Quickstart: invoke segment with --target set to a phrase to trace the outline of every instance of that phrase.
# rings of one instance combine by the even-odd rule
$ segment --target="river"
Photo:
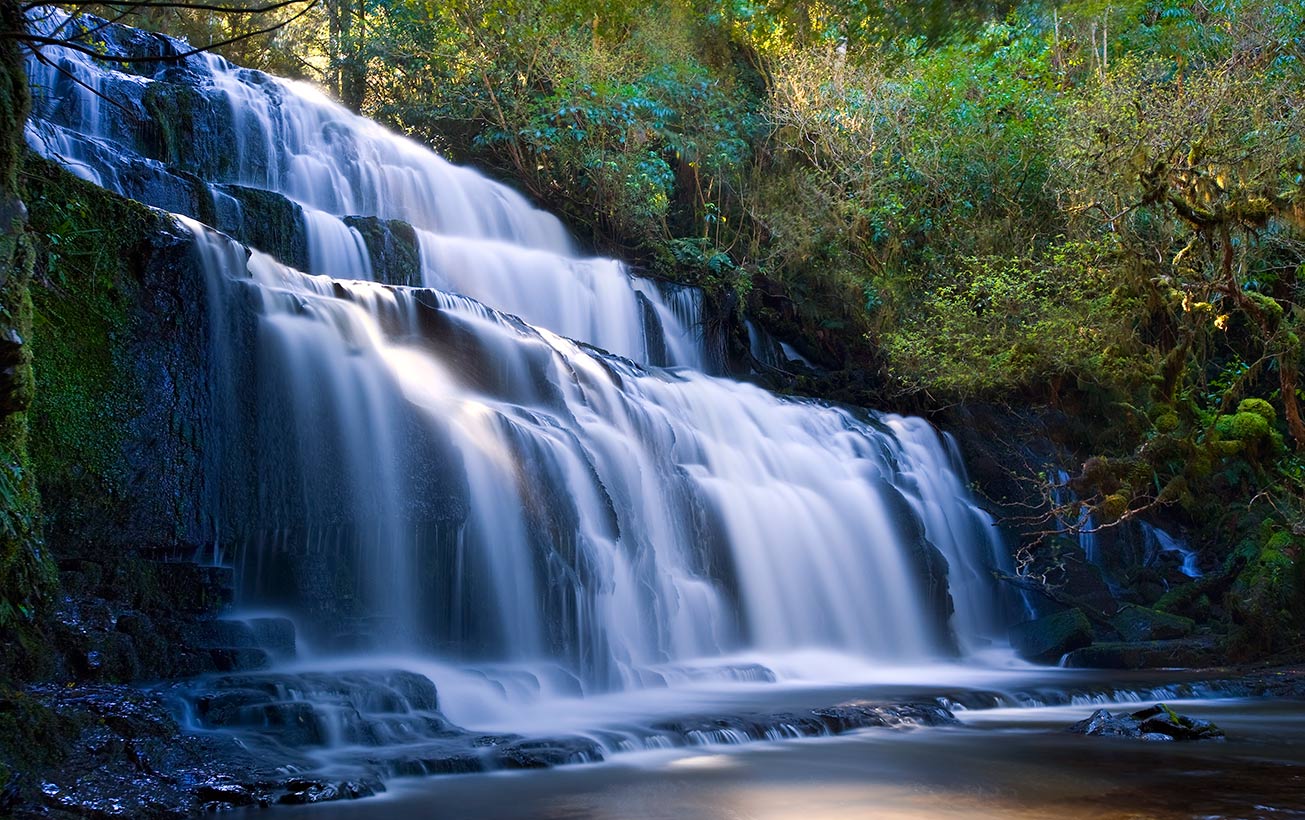
[[[1098,673],[1063,670],[951,670],[949,683],[937,687],[915,683],[926,670],[936,678],[950,676],[947,668],[903,670],[873,685],[840,687],[754,686],[748,695],[705,690],[668,696],[659,708],[665,712],[711,709],[718,713],[785,710],[851,699],[956,698],[999,692],[1009,700],[1076,699],[1078,704],[955,709],[959,726],[866,729],[829,737],[632,752],[598,763],[527,772],[503,772],[393,781],[386,795],[368,800],[274,811],[273,818],[320,817],[329,820],[462,818],[551,818],[573,820],[732,818],[754,820],[873,818],[912,820],[948,818],[1061,818],[1068,820],[1174,820],[1305,817],[1305,701],[1273,698],[1213,697],[1165,700],[1183,714],[1214,721],[1228,734],[1223,742],[1154,743],[1070,734],[1065,728],[1099,708],[1134,712],[1147,686],[1180,687],[1193,679],[1192,673]],[[555,708],[541,721],[557,722]]]

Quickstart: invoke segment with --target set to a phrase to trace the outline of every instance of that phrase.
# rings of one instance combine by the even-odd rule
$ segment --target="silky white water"
[[[238,68],[212,56],[190,58],[183,75],[161,63],[150,76],[130,75],[62,48],[44,52],[62,71],[32,62],[35,110],[27,132],[31,148],[100,185],[181,215],[209,285],[215,368],[213,408],[228,439],[213,444],[222,491],[213,511],[218,552],[236,562],[242,603],[289,613],[319,652],[401,652],[505,694],[518,679],[522,698],[673,685],[704,670],[729,682],[756,679],[753,669],[834,656],[873,666],[926,663],[969,650],[1002,631],[1003,602],[990,577],[1004,550],[991,520],[971,500],[954,449],[924,420],[870,414],[775,396],[757,387],[706,374],[718,358],[703,341],[701,295],[634,278],[620,262],[580,255],[559,222],[507,188],[344,110],[311,87]],[[199,219],[235,230],[248,218],[232,185],[275,192],[299,208],[306,271],[294,270],[262,248],[249,251]],[[422,288],[388,285],[354,216],[403,221],[414,228]],[[195,132],[181,145],[164,141],[153,118],[179,84],[191,90]],[[55,25],[63,12],[37,10],[38,25]],[[150,48],[166,54],[173,41],[146,36]],[[947,619],[944,586],[956,609]]]

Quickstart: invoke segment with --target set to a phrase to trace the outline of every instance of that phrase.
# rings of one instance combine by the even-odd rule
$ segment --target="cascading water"
[[[1139,524],[1146,551],[1144,565],[1150,566],[1160,554],[1169,553],[1177,555],[1180,562],[1179,571],[1188,578],[1202,578],[1203,574],[1199,567],[1199,555],[1180,539],[1160,528],[1145,522]]]
[[[1112,590],[1117,588],[1115,575],[1121,566],[1154,567],[1162,554],[1177,556],[1177,572],[1188,578],[1202,578],[1198,554],[1187,546],[1182,539],[1147,521],[1131,520],[1115,526],[1101,526],[1089,505],[1082,504],[1074,522],[1063,516],[1057,516],[1057,528],[1063,534],[1072,536],[1087,562],[1100,570],[1103,579]],[[1048,465],[1048,471],[1057,476],[1052,491],[1051,502],[1057,509],[1068,510],[1077,500],[1071,485],[1071,476],[1067,471],[1054,465]]]
[[[30,63],[36,101],[27,139],[33,149],[109,189],[185,216],[210,284],[215,377],[213,540],[237,566],[242,604],[292,613],[316,648],[419,653],[467,669],[509,664],[587,692],[661,684],[703,659],[823,649],[890,663],[936,657],[972,643],[1001,630],[1000,604],[988,570],[1004,561],[991,521],[970,501],[954,452],[926,422],[781,399],[753,386],[703,374],[720,358],[701,338],[701,294],[635,279],[618,261],[578,257],[559,222],[509,190],[339,108],[309,86],[274,79],[209,56],[147,66],[151,76],[130,75],[66,49],[47,48],[47,63]],[[395,281],[356,217],[406,222],[418,253],[417,281]],[[253,221],[249,189],[284,197],[299,219],[272,232]],[[116,30],[107,47],[166,57],[178,47],[168,38]],[[301,230],[304,248],[250,251],[215,229],[271,241]],[[194,133],[184,138],[163,117],[179,94]],[[58,25],[64,14],[46,9],[33,13],[37,26]],[[295,253],[306,273],[282,264]],[[948,626],[948,585],[957,612]]]

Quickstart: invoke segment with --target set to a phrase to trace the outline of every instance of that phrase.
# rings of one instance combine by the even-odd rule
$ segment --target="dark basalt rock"
[[[497,749],[493,761],[500,767],[506,769],[531,769],[548,768],[563,765],[603,761],[605,756],[595,740],[583,737],[554,738],[518,740]]]
[[[1127,715],[1117,715],[1103,709],[1097,710],[1089,717],[1074,724],[1067,730],[1071,733],[1103,737],[1119,737],[1149,741],[1224,740],[1225,733],[1211,722],[1180,715],[1164,704],[1157,704]]]
[[[1111,620],[1111,624],[1126,641],[1150,641],[1182,638],[1190,635],[1195,625],[1191,619],[1139,606],[1128,605],[1121,608]]]
[[[251,806],[258,803],[258,798],[250,789],[237,783],[223,782],[223,778],[215,778],[214,780],[198,787],[195,791],[196,797],[207,811],[215,811],[221,809],[233,807]]]
[[[653,724],[652,729],[676,745],[701,745],[709,743],[739,743],[751,741],[834,735],[867,728],[907,728],[917,726],[943,726],[956,724],[957,720],[947,709],[932,703],[882,704],[854,702],[793,713],[771,713],[750,715],[687,717]]]
[[[1214,640],[1199,638],[1147,641],[1134,643],[1122,642],[1097,643],[1071,652],[1065,657],[1065,665],[1073,668],[1128,669],[1188,668],[1217,665],[1221,658]]]
[[[349,216],[344,218],[345,223],[359,232],[368,251],[376,280],[387,284],[411,287],[421,287],[423,283],[418,242],[414,229],[406,223],[396,220],[385,220],[374,217]]]
[[[205,811],[274,804],[300,804],[366,797],[385,790],[377,775],[356,775],[346,780],[313,771],[316,762],[284,747],[270,745],[255,734],[236,735],[185,732],[172,717],[177,705],[168,693],[114,685],[85,685],[77,687],[50,686],[34,687],[18,699],[0,699],[0,717],[19,709],[40,709],[45,716],[48,748],[40,750],[39,769],[30,768],[7,785],[0,804],[4,817],[92,817],[145,819],[190,817]]]
[[[1132,713],[1131,718],[1141,721],[1141,731],[1145,734],[1159,734],[1168,736],[1176,740],[1221,740],[1225,738],[1225,733],[1211,722],[1178,714],[1164,704],[1157,704],[1151,707]]]
[[[281,617],[260,617],[247,620],[257,646],[278,658],[293,658],[296,654],[296,632],[294,624],[290,619]]]
[[[279,796],[276,802],[283,804],[298,805],[326,802],[341,799],[354,799],[362,797],[372,796],[384,790],[384,786],[377,779],[366,779],[359,781],[351,781],[335,782],[311,779],[296,779],[287,782],[285,793]]]
[[[1081,610],[1072,609],[1012,626],[1009,632],[1010,644],[1022,658],[1039,663],[1055,663],[1066,653],[1090,645],[1093,640],[1092,625]]]
[[[263,251],[289,266],[299,270],[308,270],[307,238],[301,206],[274,192],[231,184],[216,186],[212,196],[212,224],[247,246]],[[238,207],[229,210],[222,207],[222,195],[230,198]]]

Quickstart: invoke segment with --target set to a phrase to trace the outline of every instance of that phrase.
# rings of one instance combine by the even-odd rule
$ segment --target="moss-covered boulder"
[[[1305,566],[1301,559],[1305,541],[1288,531],[1268,529],[1259,543],[1244,544],[1242,550],[1248,559],[1225,598],[1225,605],[1231,614],[1235,627],[1230,649],[1235,655],[1249,657],[1254,654],[1274,652],[1298,646],[1305,627]]]
[[[1109,621],[1126,641],[1152,641],[1186,637],[1193,631],[1195,624],[1191,619],[1139,606],[1126,605]]]
[[[1120,737],[1148,741],[1177,741],[1222,740],[1226,735],[1219,727],[1210,722],[1180,714],[1164,704],[1157,704],[1128,715],[1115,714],[1103,709],[1095,711],[1091,716],[1070,726],[1067,731],[1076,734],[1105,737]]]
[[[1262,414],[1252,412],[1236,412],[1238,413],[1219,416],[1216,422],[1216,429],[1224,439],[1245,442],[1255,442],[1267,436],[1270,428],[1269,423]]]
[[[1209,639],[1187,638],[1174,640],[1137,642],[1103,642],[1074,650],[1065,656],[1065,665],[1074,668],[1119,669],[1133,670],[1142,669],[1191,668],[1216,665],[1222,661],[1216,642]]]
[[[1012,648],[1023,658],[1037,663],[1055,663],[1068,652],[1090,645],[1093,640],[1092,626],[1085,614],[1080,609],[1070,609],[1010,627],[1009,637]]]

